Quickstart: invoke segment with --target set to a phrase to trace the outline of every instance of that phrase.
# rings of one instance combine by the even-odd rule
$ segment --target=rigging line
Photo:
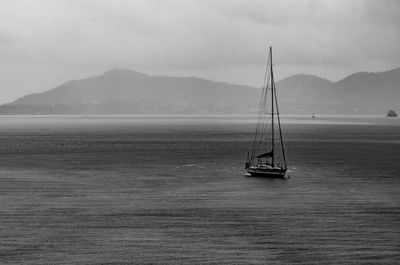
[[[283,160],[285,164],[286,167],[286,159],[284,149],[283,139],[282,134],[280,121],[280,117],[278,107],[277,94],[275,89],[275,98],[277,114],[278,125],[279,129],[280,139],[282,152]]]
[[[254,152],[256,150],[254,150],[257,140],[258,136],[257,136],[259,128],[260,114],[261,113],[259,113],[257,117],[256,131],[254,137],[252,152],[252,158],[253,160]],[[260,109],[263,103],[261,98],[260,105]],[[264,95],[264,88],[262,88],[262,95]],[[260,112],[260,110],[258,111]]]
[[[255,148],[255,155],[259,155],[260,151],[260,148],[263,141],[264,128],[265,120],[265,115],[263,114],[265,109],[266,103],[264,99],[261,111],[260,122],[259,131],[258,129],[257,136],[257,140]],[[264,98],[265,99],[265,95]]]
[[[267,99],[269,98],[268,91],[271,91],[271,82],[270,84],[271,73],[270,69],[272,61],[271,54],[272,53],[269,53],[268,62],[268,74],[266,88],[265,103],[262,113],[263,111],[262,129],[260,139],[260,146],[265,144],[265,148],[268,148],[268,144],[263,137],[267,135],[268,131],[270,116],[268,115],[267,114],[269,107],[269,102]]]
[[[263,86],[262,91],[262,95],[260,103],[260,107],[258,115],[256,131],[255,133],[253,145],[251,159],[252,162],[253,160],[255,155],[257,142],[258,141],[258,137],[260,124],[261,114],[261,110],[264,103],[263,101],[265,90]]]
[[[265,101],[263,105],[262,113],[261,128],[259,132],[258,131],[258,136],[256,150],[256,154],[259,155],[263,153],[265,153],[266,150],[263,149],[268,149],[268,146],[266,146],[267,142],[266,143],[265,137],[267,133],[268,124],[268,120],[271,118],[267,115],[265,115],[265,113],[268,108],[268,101]],[[264,97],[267,98],[268,98],[268,94]],[[268,83],[266,87],[268,88],[269,84]]]
[[[266,92],[265,87],[265,83],[262,88],[262,94],[260,102],[260,106],[257,120],[257,124],[256,133],[257,133],[259,129],[260,123],[259,123],[262,116],[261,117],[262,111],[262,107],[264,104],[264,96]]]
[[[265,73],[264,77],[264,81],[262,89],[262,96],[260,101],[260,105],[257,122],[255,137],[254,138],[252,151],[251,158],[251,162],[253,162],[255,155],[255,149],[259,149],[260,148],[256,148],[258,140],[258,136],[260,128],[260,124],[262,125],[262,123],[259,123],[262,121],[264,115],[263,114],[263,109],[265,105],[265,99],[267,92],[267,85],[266,87],[268,72],[269,67],[269,63],[270,53],[267,60],[267,61]],[[262,127],[261,130],[262,132]]]
[[[267,117],[267,115],[265,115],[267,109],[268,103],[267,99],[268,95],[269,78],[268,80],[266,85],[265,88],[265,92],[263,104],[261,110],[260,129],[258,132],[257,136],[258,136],[257,142],[256,153],[259,154],[260,152],[261,147],[264,141],[263,137],[265,133],[265,127],[267,123],[265,121]]]
[[[268,103],[266,100],[265,105],[263,111],[264,116],[263,114],[262,126],[260,138],[260,145],[264,142],[265,142],[264,136],[266,135],[268,126],[268,121],[270,118],[267,114],[266,116],[266,112],[268,109]],[[268,91],[266,97],[267,98],[268,96]]]
[[[264,149],[268,149],[268,144],[264,138],[264,136],[268,133],[267,128],[268,130],[270,116],[268,115],[267,114],[269,104],[268,97],[269,99],[268,92],[270,85],[270,74],[271,76],[270,68],[270,64],[271,60],[269,55],[267,66],[266,85],[264,86],[265,90],[265,93],[263,99],[263,103],[261,107],[261,111],[260,116],[261,114],[259,131],[257,133],[257,142],[255,150],[255,154],[260,154],[265,152]]]

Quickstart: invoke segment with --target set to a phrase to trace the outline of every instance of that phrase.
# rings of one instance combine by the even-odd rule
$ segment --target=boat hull
[[[283,168],[270,168],[272,169],[264,168],[248,168],[247,171],[250,175],[254,177],[273,178],[285,178],[286,172],[287,170]]]

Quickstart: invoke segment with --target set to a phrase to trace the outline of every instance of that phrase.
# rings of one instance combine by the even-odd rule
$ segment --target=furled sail
[[[267,152],[263,154],[257,156],[257,158],[272,157],[273,155],[273,149],[271,152]]]

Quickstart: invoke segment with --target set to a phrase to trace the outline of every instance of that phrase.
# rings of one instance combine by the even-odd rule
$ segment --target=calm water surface
[[[400,119],[372,117],[322,117],[315,120],[286,116],[283,126],[291,179],[286,181],[244,177],[243,167],[255,128],[254,119],[247,117],[0,117],[0,264],[9,264],[400,264]]]

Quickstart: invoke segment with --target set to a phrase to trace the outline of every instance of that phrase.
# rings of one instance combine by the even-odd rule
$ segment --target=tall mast
[[[272,48],[270,45],[270,56],[271,64],[270,62],[271,80],[271,103],[272,101],[271,110],[271,115],[272,123],[271,128],[272,132],[271,143],[271,164],[273,168],[274,166],[274,83],[273,70],[272,61],[273,63],[272,56]]]

